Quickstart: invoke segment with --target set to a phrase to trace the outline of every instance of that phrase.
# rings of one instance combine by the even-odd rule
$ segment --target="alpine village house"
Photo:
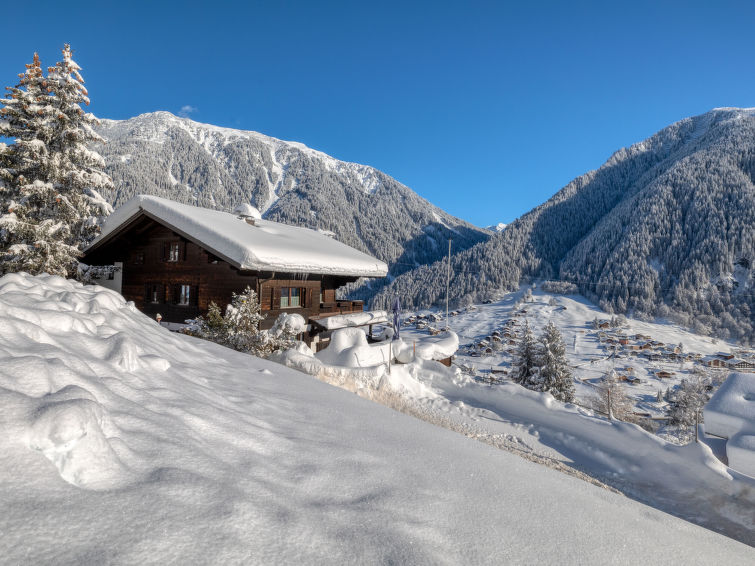
[[[223,311],[234,293],[241,293],[248,285],[256,291],[265,318],[260,327],[270,328],[280,313],[299,313],[310,325],[309,335],[302,337],[311,343],[318,342],[318,334],[328,327],[316,323],[331,315],[362,312],[363,302],[336,300],[336,289],[361,277],[384,277],[388,271],[385,263],[335,240],[324,233],[261,219],[259,212],[250,205],[239,206],[234,214],[182,204],[158,197],[139,195],[118,208],[106,221],[101,234],[85,251],[83,261],[90,265],[113,265],[117,267],[112,280],[99,282],[121,293],[144,313],[154,318],[159,313],[164,321],[180,323],[207,312],[210,302],[215,302]]]

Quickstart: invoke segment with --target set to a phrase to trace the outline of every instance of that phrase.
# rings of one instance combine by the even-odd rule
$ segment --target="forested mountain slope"
[[[453,256],[450,298],[455,304],[486,299],[501,291],[515,288],[523,278],[558,278],[575,283],[581,292],[608,310],[665,316],[673,312],[679,321],[701,331],[752,342],[755,323],[755,144],[755,109],[723,108],[677,122],[644,141],[616,152],[603,166],[572,181],[543,204],[530,211],[487,241]],[[374,304],[384,305],[397,293],[407,306],[425,307],[445,300],[446,266],[442,261],[403,274],[377,295]]]
[[[338,240],[387,262],[395,275],[421,264],[432,262],[447,253],[447,239],[452,236],[456,252],[489,238],[489,233],[444,212],[389,176],[369,166],[343,162],[298,143],[282,141],[255,132],[216,127],[177,117],[167,112],[154,112],[123,121],[103,120],[99,132],[108,142],[96,148],[106,160],[108,172],[114,180],[115,190],[102,195],[116,206],[141,193],[165,197],[181,202],[230,211],[239,203],[250,203],[262,211],[264,217],[276,221],[333,232]]]

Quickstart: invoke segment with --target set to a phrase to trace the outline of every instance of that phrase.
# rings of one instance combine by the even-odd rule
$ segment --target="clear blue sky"
[[[508,222],[543,201],[576,176],[601,165],[616,149],[641,140],[672,122],[720,106],[755,106],[755,2],[667,2],[658,1],[606,2],[206,2],[32,3],[16,3],[4,8],[4,47],[0,56],[1,84],[11,85],[37,50],[45,66],[58,61],[63,42],[71,43],[92,97],[91,111],[101,117],[121,119],[160,109],[177,113],[190,106],[189,116],[197,121],[257,131],[283,139],[299,141],[344,160],[366,163],[385,171],[443,209],[478,225]]]

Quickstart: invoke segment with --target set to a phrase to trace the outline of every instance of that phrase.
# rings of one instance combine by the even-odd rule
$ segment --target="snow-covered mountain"
[[[154,112],[123,121],[103,120],[99,132],[108,142],[96,148],[106,160],[108,172],[115,182],[115,191],[102,195],[117,206],[140,192],[192,204],[231,211],[239,203],[250,203],[258,208],[271,220],[333,232],[339,240],[389,263],[393,276],[421,264],[430,263],[447,253],[446,240],[452,236],[455,251],[463,250],[489,237],[489,232],[447,214],[389,176],[369,166],[344,162],[295,142],[282,141],[256,132],[217,127],[174,116],[167,112]]]
[[[676,312],[677,320],[703,333],[709,332],[752,342],[755,328],[755,109],[722,108],[674,123],[648,139],[616,152],[603,166],[572,181],[546,202],[521,217],[489,240],[452,257],[451,299],[457,303],[483,300],[515,288],[523,278],[558,278],[575,283],[581,292],[600,304],[603,310],[665,316]],[[428,306],[445,300],[446,266],[440,261],[434,265],[421,267],[396,279],[374,299],[376,305],[385,305],[397,293],[406,306]]]
[[[487,229],[493,232],[501,232],[506,228],[507,224],[502,222],[487,227]]]

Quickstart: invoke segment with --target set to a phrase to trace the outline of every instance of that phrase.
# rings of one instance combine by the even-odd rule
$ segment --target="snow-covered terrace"
[[[132,222],[145,215],[159,222],[240,269],[294,273],[309,273],[373,277],[384,277],[387,273],[387,264],[315,230],[259,219],[254,220],[253,224],[238,216],[225,212],[192,206],[153,196],[139,195],[118,208],[106,221],[101,234],[88,249],[95,249],[107,242]]]

